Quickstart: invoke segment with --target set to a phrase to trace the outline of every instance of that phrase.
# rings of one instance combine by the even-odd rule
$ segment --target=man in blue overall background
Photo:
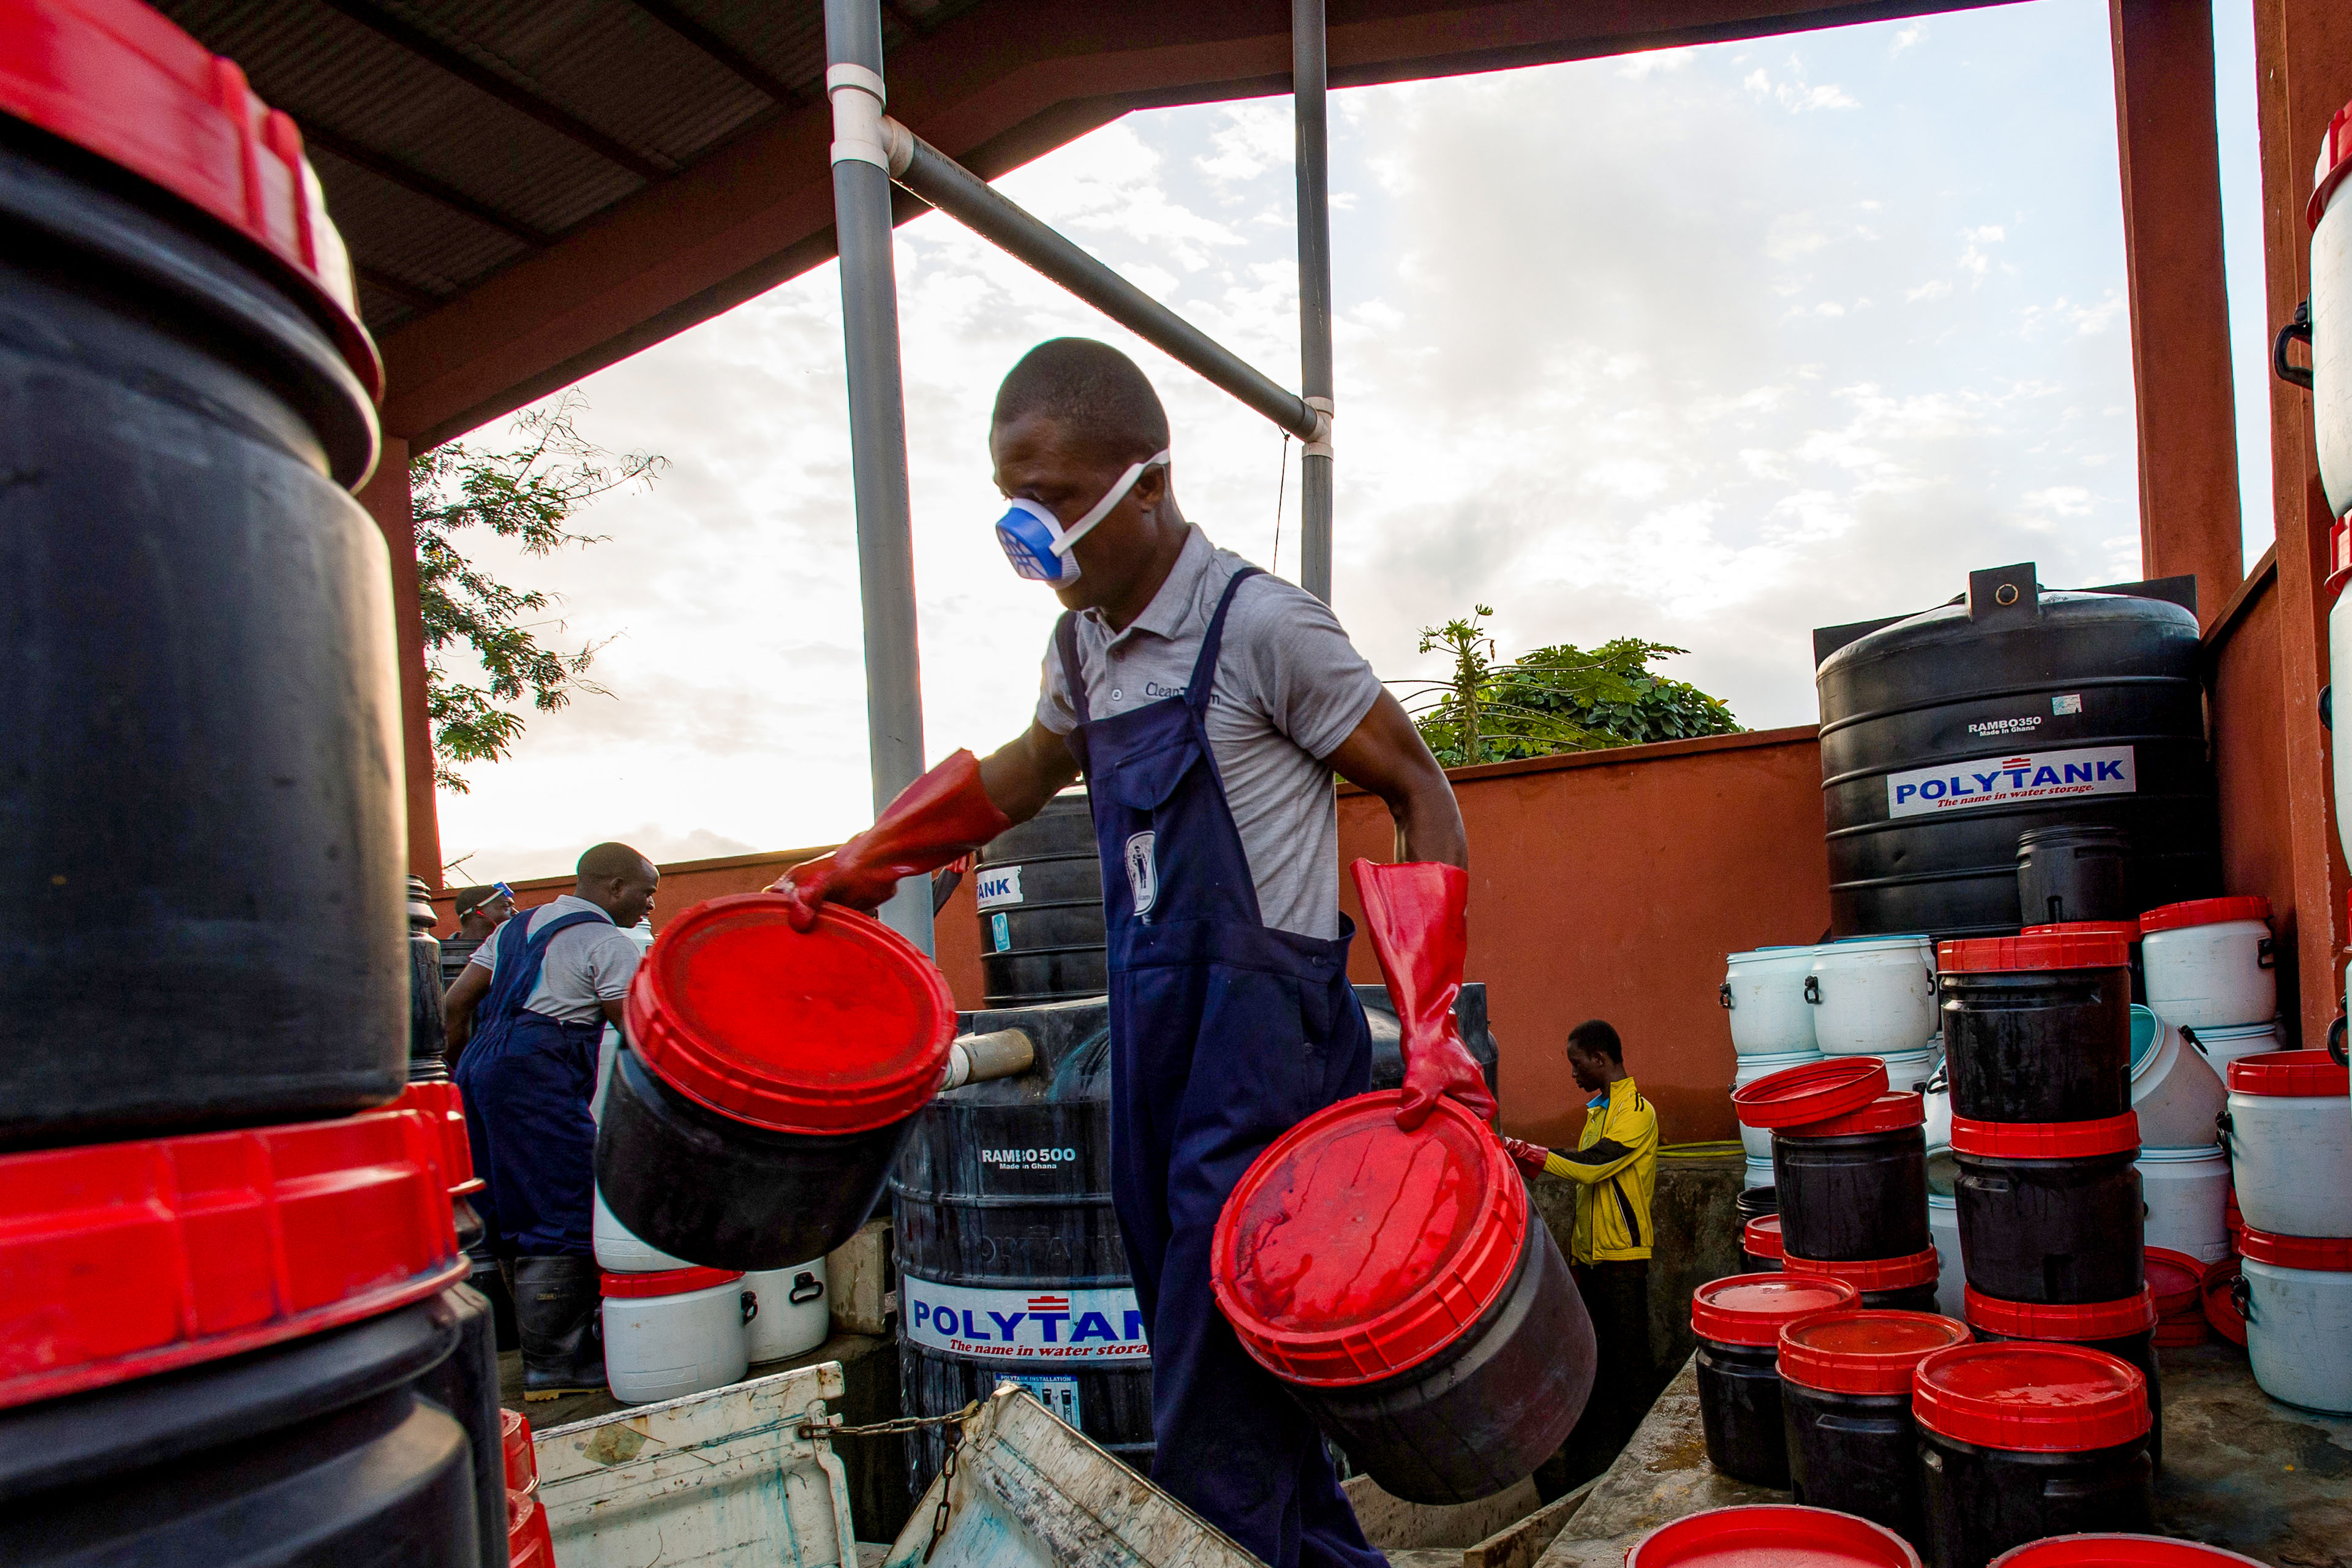
[[[1139,367],[1106,344],[1065,338],[1032,350],[1002,384],[990,432],[996,482],[1013,506],[997,531],[1017,573],[1051,584],[1066,608],[1045,662],[1037,714],[1024,735],[982,762],[961,751],[904,792],[870,830],[778,882],[811,920],[820,900],[873,910],[908,876],[940,867],[1034,815],[1084,769],[1098,835],[1109,944],[1114,1198],[1152,1352],[1156,1480],[1274,1568],[1360,1568],[1384,1560],[1364,1542],[1311,1422],[1270,1374],[1248,1358],[1213,1303],[1209,1277],[1210,1236],[1226,1195],[1272,1139],[1323,1106],[1369,1088],[1370,1037],[1345,973],[1351,928],[1339,912],[1334,772],[1384,799],[1396,822],[1400,865],[1358,868],[1403,1027],[1407,1089],[1398,1121],[1416,1127],[1442,1093],[1493,1116],[1486,1082],[1456,1035],[1450,1004],[1461,973],[1467,842],[1450,785],[1412,724],[1320,600],[1213,545],[1179,512],[1170,479],[1170,427],[1159,399]]]
[[[605,1022],[618,1023],[641,951],[625,931],[652,910],[659,873],[646,857],[625,845],[606,842],[582,855],[574,891],[505,921],[478,950],[444,1002],[444,1018],[466,1112],[475,1169],[487,1184],[475,1200],[499,1258],[509,1267],[527,1401],[605,1387],[602,1349],[596,1336],[601,1282],[593,1249],[594,1124],[590,1110]]]

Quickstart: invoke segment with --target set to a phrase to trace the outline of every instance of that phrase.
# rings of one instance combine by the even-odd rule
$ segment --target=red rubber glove
[[[1547,1148],[1505,1135],[1500,1140],[1507,1152],[1516,1164],[1528,1176],[1539,1175],[1545,1172],[1550,1151]]]
[[[982,785],[978,762],[970,750],[960,750],[902,791],[869,828],[832,852],[793,867],[770,889],[792,900],[791,923],[803,931],[814,928],[819,904],[828,901],[869,913],[889,899],[904,878],[931,871],[982,847],[1013,825],[989,799]]]
[[[1491,1122],[1496,1108],[1482,1071],[1462,1042],[1454,1014],[1466,950],[1467,872],[1434,861],[1380,865],[1360,858],[1350,866],[1370,934],[1401,1028],[1405,1084],[1395,1121],[1406,1131],[1419,1128],[1442,1095],[1455,1098],[1482,1122]]]

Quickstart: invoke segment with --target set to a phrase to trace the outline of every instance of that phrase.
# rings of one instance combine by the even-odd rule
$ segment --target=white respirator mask
[[[1006,515],[996,524],[997,536],[1010,563],[1023,579],[1056,584],[1074,583],[1082,573],[1071,552],[1075,544],[1103,520],[1130,490],[1147,469],[1169,464],[1171,452],[1163,450],[1149,459],[1131,465],[1086,514],[1066,528],[1052,510],[1038,502],[1024,499],[1013,500]]]

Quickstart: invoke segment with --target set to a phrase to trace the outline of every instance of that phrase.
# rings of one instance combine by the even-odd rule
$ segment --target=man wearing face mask
[[[1066,608],[1044,662],[1041,700],[1026,733],[982,762],[961,751],[906,790],[870,830],[779,881],[808,922],[824,900],[872,910],[908,876],[937,868],[1032,816],[1084,771],[1101,853],[1109,948],[1114,1198],[1152,1352],[1156,1480],[1274,1568],[1360,1568],[1384,1560],[1364,1542],[1311,1422],[1240,1344],[1213,1304],[1209,1278],[1210,1235],[1234,1184],[1273,1139],[1319,1108],[1369,1087],[1370,1037],[1345,972],[1352,926],[1339,914],[1334,772],[1384,799],[1397,827],[1398,866],[1356,862],[1355,879],[1402,1028],[1407,1086],[1396,1119],[1416,1129],[1444,1094],[1490,1120],[1494,1102],[1454,1026],[1465,939],[1466,840],[1450,785],[1411,722],[1320,601],[1216,546],[1177,509],[1167,416],[1140,370],[1103,343],[1064,338],[1032,350],[1002,384],[990,432],[996,482],[1012,505],[997,533],[1016,573],[1050,584]]]

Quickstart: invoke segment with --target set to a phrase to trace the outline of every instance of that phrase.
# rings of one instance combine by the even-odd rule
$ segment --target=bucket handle
[[[747,1290],[740,1293],[741,1320],[743,1323],[748,1324],[754,1321],[758,1315],[759,1308],[758,1299],[755,1292]]]
[[[2347,1054],[2347,1018],[2340,1014],[2331,1024],[2326,1040],[2325,1048],[2337,1066],[2352,1066],[2352,1054]]]
[[[1718,997],[1720,1005],[1727,1011],[1735,1009],[1735,1003],[1732,990],[1727,980],[1718,985]]]
[[[2288,355],[2288,344],[2299,341],[2308,349],[2312,342],[2313,326],[2310,312],[2310,302],[2307,299],[2298,305],[2294,316],[2274,337],[2273,348],[2273,367],[2274,374],[2282,380],[2308,391],[2314,387],[2313,373],[2310,368],[2294,364]]]
[[[2249,1282],[2242,1273],[2231,1279],[2230,1297],[2232,1307],[2245,1322],[2252,1325],[2256,1320]]]
[[[1818,976],[1810,973],[1806,976],[1803,987],[1803,999],[1810,1004],[1818,1005],[1822,1003]]]
[[[2210,1053],[2191,1027],[2184,1026],[2177,1026],[2177,1033],[2193,1047],[2200,1056],[2208,1058],[2210,1064]]]
[[[2275,942],[2273,937],[2265,936],[2258,940],[2258,969],[2272,970],[2275,968]]]
[[[2218,1140],[2226,1161],[2230,1163],[2234,1171],[2233,1131],[2233,1121],[2230,1111],[2225,1109],[2216,1114],[2215,1121]]]
[[[816,1279],[812,1272],[803,1271],[796,1275],[788,1292],[788,1301],[793,1305],[800,1305],[821,1298],[824,1293],[824,1285]]]

